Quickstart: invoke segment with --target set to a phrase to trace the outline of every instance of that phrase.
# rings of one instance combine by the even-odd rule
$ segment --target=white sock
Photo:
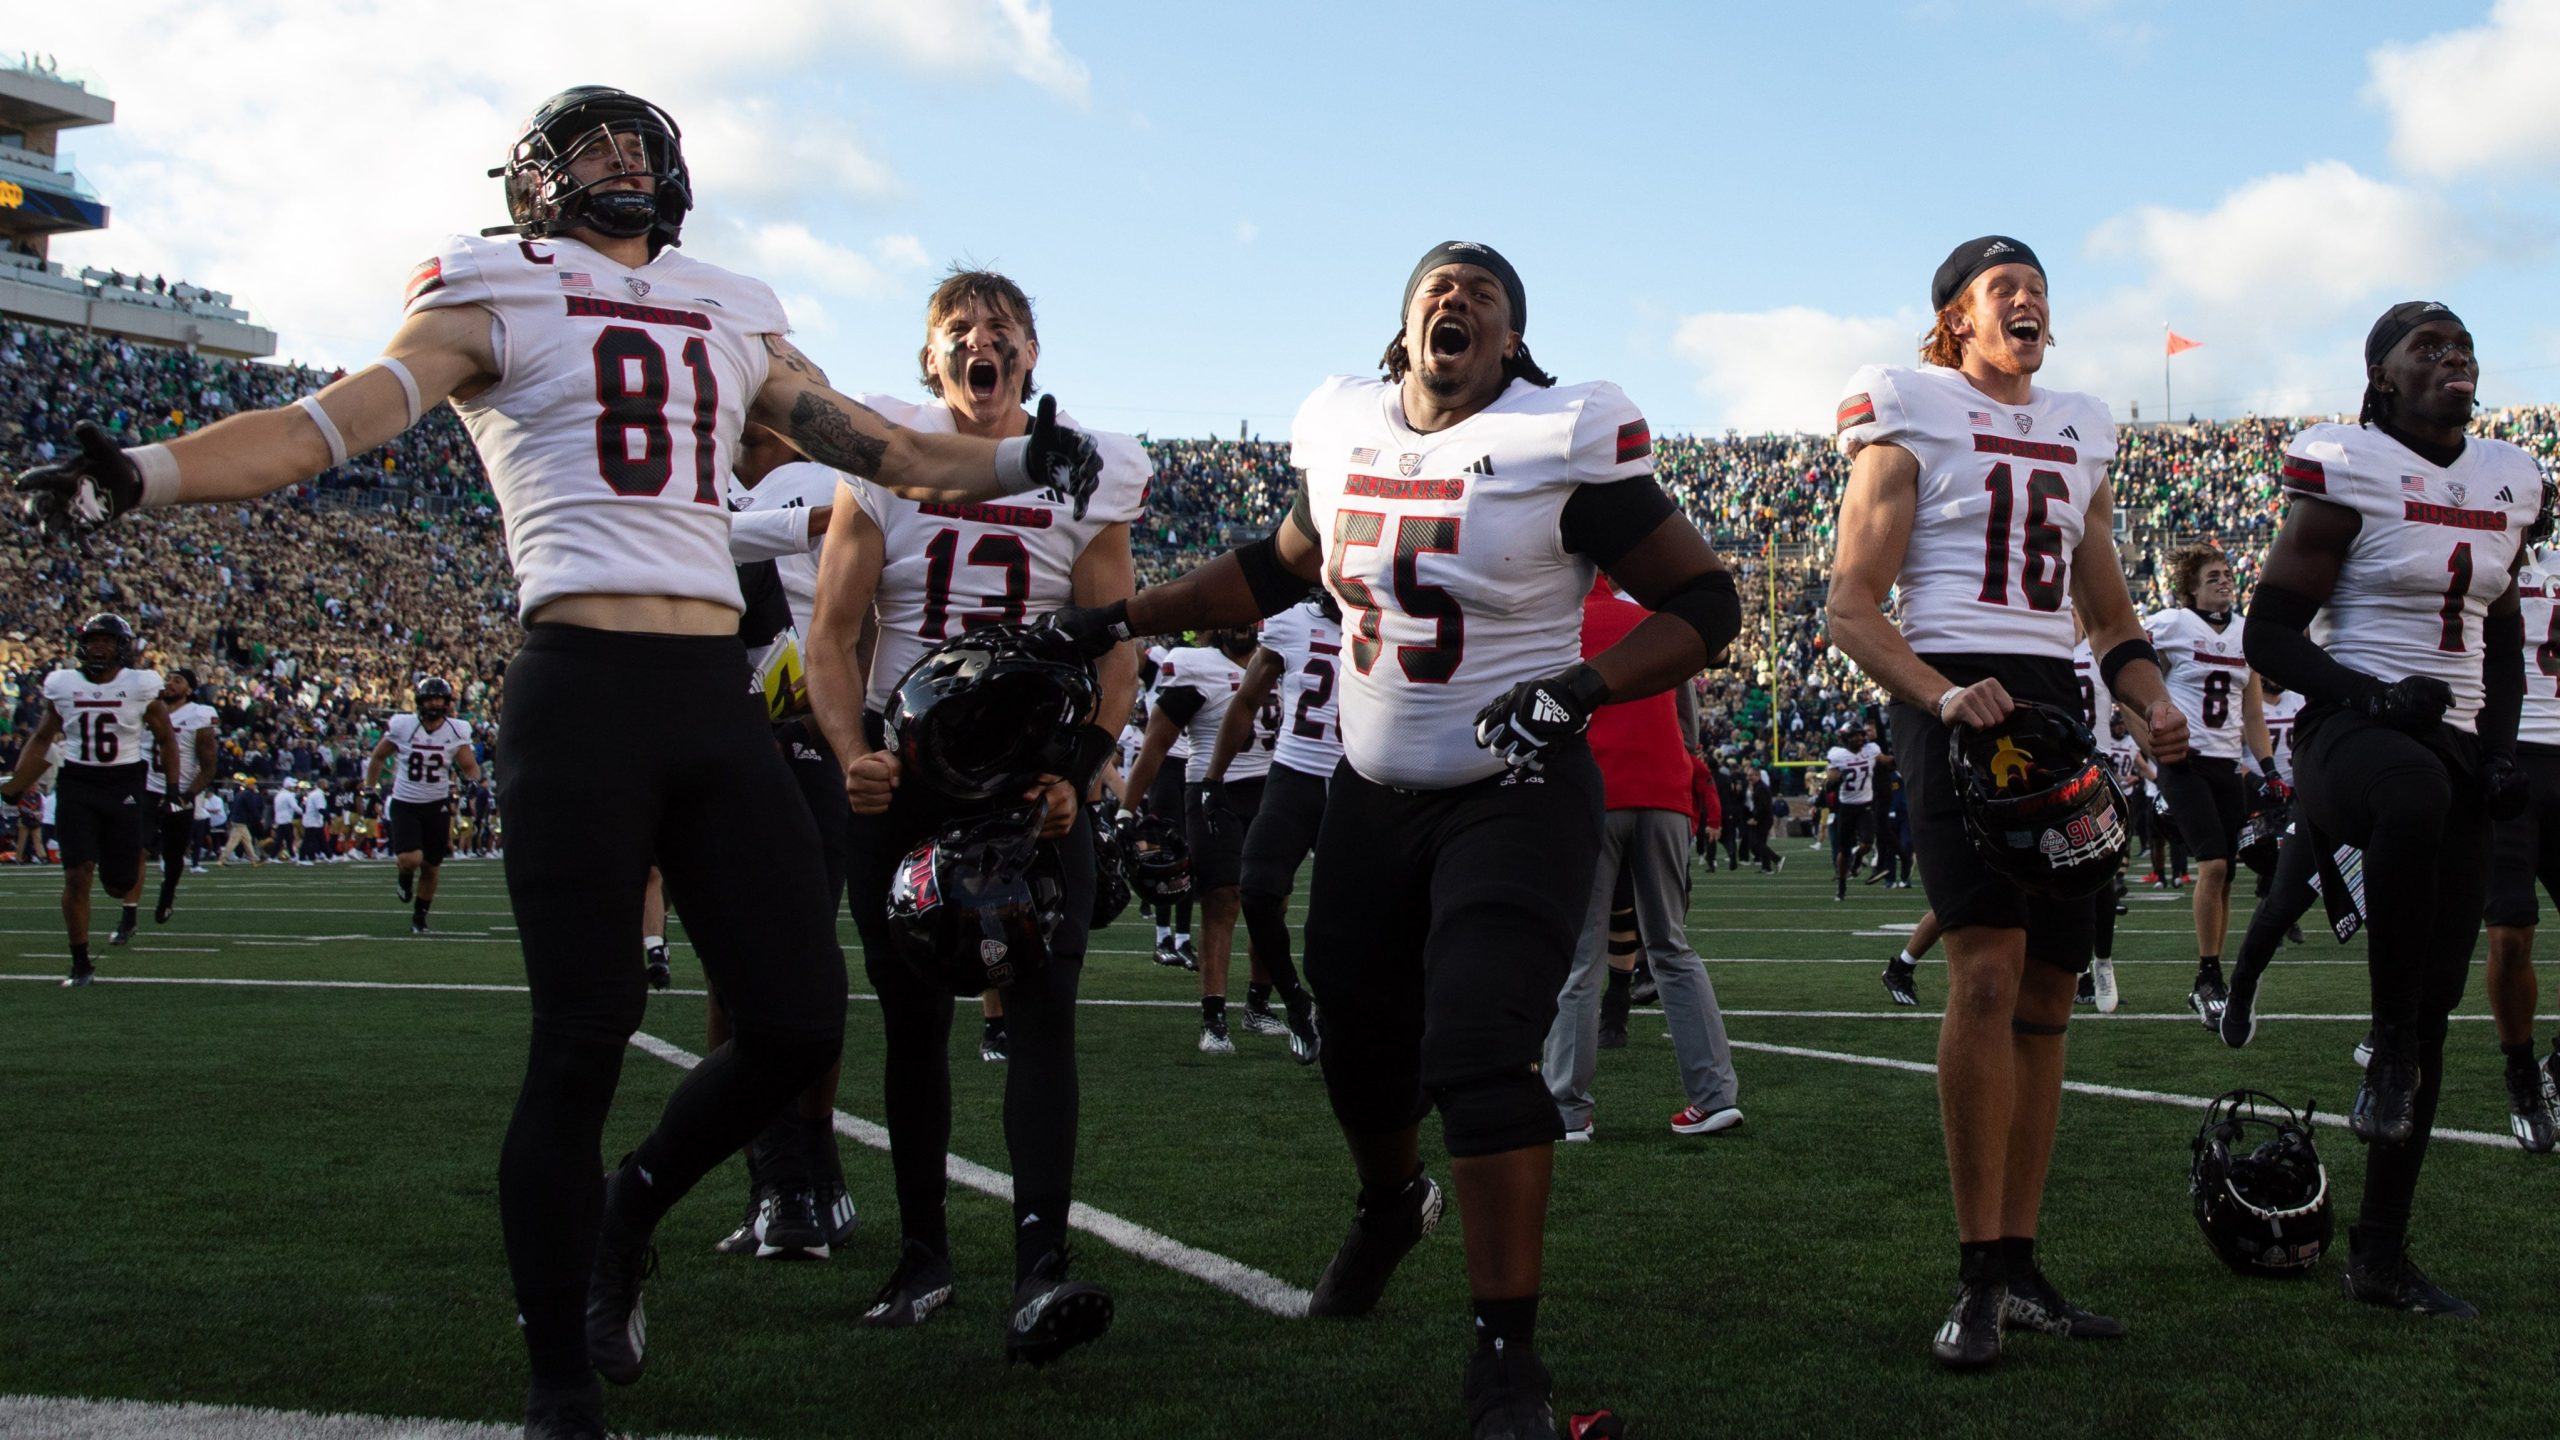
[[[1898,962],[1904,968],[1916,967],[1917,960],[1906,947],[1899,953]]]
[[[1169,944],[1172,938],[1172,929],[1168,926],[1160,924],[1155,926],[1156,942],[1159,947]]]
[[[652,951],[663,947],[664,939],[662,935],[645,935],[643,939],[644,951]]]

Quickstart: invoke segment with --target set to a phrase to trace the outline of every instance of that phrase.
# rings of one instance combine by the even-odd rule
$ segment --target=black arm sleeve
[[[1200,691],[1188,687],[1176,686],[1161,690],[1156,697],[1156,708],[1180,725],[1187,725],[1206,702]]]
[[[1306,598],[1310,590],[1309,582],[1287,571],[1279,556],[1275,532],[1233,550],[1246,583],[1263,616],[1275,615]]]
[[[1716,570],[1701,573],[1665,597],[1658,613],[1671,615],[1688,624],[1699,636],[1711,661],[1725,650],[1742,629],[1742,613],[1735,583],[1730,571]]]
[[[2255,591],[2244,627],[2244,654],[2251,667],[2311,700],[2352,706],[2384,687],[2380,679],[2342,664],[2307,636],[2307,626],[2318,611],[2318,604],[2302,595],[2262,579]]]
[[[2508,614],[2490,613],[2483,625],[2484,665],[2484,701],[2477,719],[2478,734],[2486,751],[2512,753],[2515,743],[2526,679],[2523,655],[2525,632],[2521,611]]]
[[[1563,505],[1559,529],[1564,550],[1590,558],[1605,570],[1647,537],[1676,507],[1656,481],[1648,477],[1611,482],[1580,484]]]

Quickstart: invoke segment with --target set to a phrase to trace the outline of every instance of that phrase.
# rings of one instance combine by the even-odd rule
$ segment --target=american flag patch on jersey
[[[2280,478],[2287,487],[2315,494],[2326,494],[2325,471],[2321,463],[2296,455],[2289,454],[2284,457],[2280,471]]]
[[[592,277],[588,272],[563,271],[558,273],[558,280],[563,289],[592,289]]]
[[[1875,418],[1875,410],[1870,395],[1862,392],[1850,396],[1840,404],[1836,417],[1836,431],[1844,431],[1857,425],[1872,422]]]
[[[426,260],[414,269],[407,283],[404,296],[404,303],[414,303],[421,297],[441,288],[444,283],[441,273],[441,261],[439,257]]]
[[[1353,448],[1350,453],[1351,464],[1374,464],[1377,458],[1378,452],[1376,448]]]
[[[1994,417],[1988,412],[1969,410],[1967,414],[1970,423],[1975,426],[1985,428],[1991,428],[1995,423]]]
[[[1624,464],[1651,454],[1649,427],[1642,418],[1621,424],[1617,432],[1616,445],[1616,463]]]
[[[2399,477],[2400,487],[2405,494],[2423,493],[2426,487],[2426,481],[2424,477],[2412,475],[2403,475]]]

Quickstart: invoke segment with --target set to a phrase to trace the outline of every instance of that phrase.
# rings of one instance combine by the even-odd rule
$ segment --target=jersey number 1
[[[670,392],[666,352],[647,331],[627,326],[609,326],[599,334],[592,352],[598,400],[603,408],[596,422],[599,472],[617,495],[657,496],[673,475],[672,438],[665,412]],[[704,339],[688,338],[681,351],[681,361],[692,375],[692,431],[696,503],[718,504],[715,429],[719,398],[718,383]],[[639,454],[633,454],[632,435],[639,435]]]
[[[2069,500],[2069,486],[2062,473],[2039,468],[2028,473],[2021,587],[2030,609],[2044,613],[2060,610],[2067,591],[2067,563],[2061,529],[2048,519],[2050,503]],[[2012,468],[2003,462],[1992,467],[1983,483],[1993,493],[1986,526],[1986,569],[1979,600],[1983,603],[2006,606],[2010,603],[2011,528],[2017,506]]]

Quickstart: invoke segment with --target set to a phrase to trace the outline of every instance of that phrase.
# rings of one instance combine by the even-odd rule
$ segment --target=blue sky
[[[1394,328],[1400,283],[1419,252],[1447,237],[1494,243],[1525,273],[1535,354],[1565,379],[1617,379],[1664,429],[1818,428],[1855,363],[1910,358],[1933,266],[1959,238],[2001,230],[2034,244],[2052,272],[2058,346],[2045,378],[2159,415],[2162,322],[2205,344],[2176,360],[2178,410],[2225,414],[2353,408],[2361,332],[2386,303],[2420,295],[2453,303],[2479,336],[2491,403],[2560,398],[2560,329],[2547,265],[2560,127],[2560,0],[2436,6],[2032,0],[1994,11],[1955,3],[1173,6],[1078,0],[775,0],[719,6],[591,10],[446,3],[438,38],[389,0],[242,0],[209,15],[170,0],[137,0],[110,13],[29,15],[5,37],[99,76],[121,107],[118,125],[68,142],[118,218],[109,233],[59,246],[59,259],[179,273],[237,294],[280,331],[287,356],[361,363],[393,328],[400,280],[442,233],[500,220],[492,164],[530,103],[557,86],[602,79],[661,99],[688,129],[702,206],[687,249],[768,279],[787,298],[806,346],[844,385],[912,392],[923,296],[940,266],[961,255],[1003,266],[1039,298],[1045,384],[1092,424],[1165,434],[1283,433],[1298,400],[1325,373],[1368,370]]]

